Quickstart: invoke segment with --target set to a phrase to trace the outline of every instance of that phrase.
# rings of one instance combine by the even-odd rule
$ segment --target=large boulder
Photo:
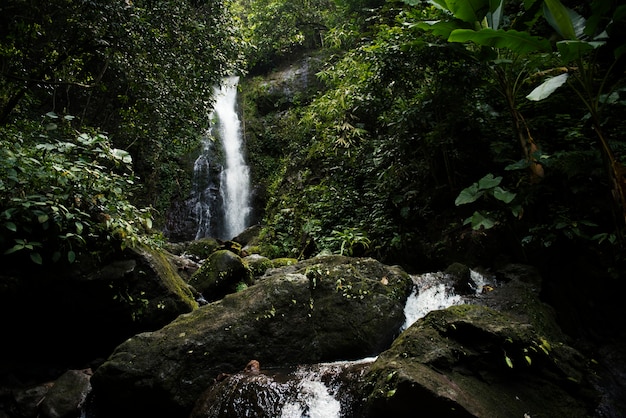
[[[280,269],[276,269],[246,289],[184,315],[158,331],[139,334],[120,345],[104,364],[96,370],[92,379],[95,396],[102,408],[108,408],[111,416],[146,416],[157,414],[174,418],[188,416],[199,395],[215,382],[215,378],[222,373],[232,373],[243,368],[250,359],[256,359],[267,368],[342,359],[354,359],[376,354],[390,345],[404,321],[403,306],[412,288],[411,278],[400,268],[386,266],[374,260],[333,256],[313,259]]]
[[[37,364],[37,372],[46,372],[48,368],[61,369],[75,365],[85,365],[97,358],[106,358],[118,344],[138,332],[159,329],[182,313],[191,311],[198,306],[189,287],[178,274],[165,252],[147,248],[128,249],[103,260],[95,258],[82,258],[69,269],[56,269],[48,267],[44,270],[31,269],[13,270],[8,265],[0,276],[0,323],[4,345],[0,371],[20,375],[24,370],[30,375]],[[45,378],[57,378],[52,374]]]
[[[590,417],[598,404],[598,397],[593,385],[592,362],[569,345],[567,339],[556,325],[552,311],[538,299],[540,281],[538,275],[526,267],[510,266],[499,273],[503,281],[494,290],[476,297],[476,304],[466,304],[432,312],[412,325],[395,341],[391,348],[380,355],[365,377],[364,394],[367,398],[365,417],[393,416],[398,417],[414,416],[416,406],[423,410],[437,411],[437,417],[502,417],[547,416]]]
[[[243,287],[253,284],[253,279],[251,271],[241,257],[229,250],[218,250],[210,255],[203,263],[199,269],[190,277],[189,284],[202,294],[207,301],[213,301],[221,299],[227,294],[235,292]]]

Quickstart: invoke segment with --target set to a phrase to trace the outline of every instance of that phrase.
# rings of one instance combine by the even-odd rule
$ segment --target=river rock
[[[92,372],[88,369],[86,370],[69,370],[57,379],[54,384],[47,393],[40,406],[41,414],[38,416],[48,418],[67,418],[80,416],[82,408],[91,390],[90,379]]]
[[[92,381],[95,397],[103,408],[107,407],[111,416],[148,416],[156,414],[172,418],[187,417],[200,394],[215,383],[217,375],[240,371],[252,358],[268,368],[343,359],[354,359],[374,355],[390,346],[404,320],[403,307],[413,285],[410,278],[401,268],[386,266],[374,260],[333,256],[313,259],[273,271],[246,289],[183,315],[160,330],[139,334],[120,345],[104,364],[95,371]]]
[[[202,294],[207,301],[214,301],[223,298],[226,294],[233,293],[245,285],[246,286],[253,285],[253,277],[247,265],[240,256],[229,250],[218,250],[210,255],[204,262],[200,268],[193,274],[189,282],[198,292]]]
[[[407,329],[394,343],[391,348],[380,355],[365,378],[366,417],[414,417],[416,407],[429,411],[437,411],[437,417],[534,417],[545,416],[590,417],[598,403],[598,396],[592,385],[591,361],[569,345],[567,340],[556,324],[551,310],[538,299],[539,284],[537,275],[531,269],[512,266],[499,273],[507,282],[502,282],[492,291],[476,297],[475,304],[461,305],[430,313]]]
[[[367,362],[334,362],[311,365],[304,365],[293,369],[263,370],[253,373],[246,371],[227,376],[210,387],[198,400],[189,418],[217,418],[240,417],[270,418],[283,417],[337,417],[340,412],[342,417],[357,417],[361,415],[358,407],[360,394],[354,389],[358,387],[354,382],[359,381],[367,367]]]
[[[259,277],[263,275],[266,271],[274,266],[272,261],[268,258],[258,254],[251,254],[251,255],[244,257],[244,261],[248,266],[254,278],[255,277]]]
[[[21,373],[21,369],[32,369],[32,364],[38,364],[42,374],[47,372],[45,365],[61,369],[77,364],[81,365],[108,356],[115,347],[129,337],[139,332],[158,329],[171,321],[181,313],[188,312],[197,307],[191,291],[170,262],[167,254],[162,251],[140,247],[106,257],[81,258],[69,268],[26,269],[11,271],[8,267],[0,276],[0,327],[4,344],[0,370]]]

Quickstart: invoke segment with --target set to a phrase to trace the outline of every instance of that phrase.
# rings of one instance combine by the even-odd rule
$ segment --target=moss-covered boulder
[[[194,260],[204,260],[212,253],[220,248],[220,242],[214,238],[207,237],[195,240],[182,242],[171,242],[166,244],[166,249],[170,252],[176,255],[184,255],[193,259]]]
[[[191,290],[170,261],[171,255],[159,250],[146,248],[126,249],[105,259],[83,257],[69,268],[49,268],[42,270],[11,271],[10,266],[3,266],[6,270],[0,274],[0,320],[4,339],[11,342],[5,345],[3,358],[0,367],[3,371],[31,367],[34,362],[58,369],[107,356],[119,343],[139,332],[159,329],[182,313],[189,312],[197,307]],[[20,315],[19,320],[14,319],[16,314]],[[47,367],[41,367],[43,373]]]
[[[514,267],[502,272],[501,276],[506,282],[493,291],[475,300],[482,305],[461,305],[430,313],[407,329],[394,343],[391,348],[380,355],[366,376],[364,388],[367,403],[365,416],[372,417],[386,416],[403,417],[414,416],[416,404],[421,410],[436,411],[437,417],[500,417],[549,416],[590,417],[599,401],[592,385],[591,362],[569,345],[557,326],[549,308],[539,301],[536,276],[527,272],[523,275]]]
[[[276,258],[271,260],[273,268],[279,268],[292,265],[294,265],[299,262],[298,261],[297,259],[293,258],[285,257],[281,257],[283,258]]]
[[[218,300],[230,293],[234,293],[244,285],[247,286],[253,284],[253,278],[247,265],[240,256],[228,250],[218,250],[210,255],[196,272],[192,276],[189,283],[196,290],[208,301],[213,301]]]
[[[232,373],[242,369],[251,359],[255,359],[268,368],[324,361],[359,358],[376,354],[390,346],[404,320],[403,307],[412,287],[410,276],[400,269],[383,265],[371,259],[357,259],[335,256],[309,260],[274,271],[243,291],[232,294],[180,317],[160,330],[135,336],[119,346],[106,362],[96,371],[92,379],[95,397],[113,416],[162,414],[174,418],[188,416],[196,400],[213,382],[220,373]]]
[[[272,262],[269,258],[262,256],[258,254],[254,254],[244,257],[244,261],[248,266],[250,270],[253,277],[259,277],[263,275],[266,271],[274,266]]]

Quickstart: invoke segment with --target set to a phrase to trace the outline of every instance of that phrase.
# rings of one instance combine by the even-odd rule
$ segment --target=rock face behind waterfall
[[[114,416],[149,416],[153,414],[172,417],[187,417],[199,395],[212,385],[219,374],[239,371],[252,359],[257,359],[265,368],[344,359],[354,359],[379,353],[390,345],[404,320],[403,307],[412,286],[411,278],[399,268],[385,266],[374,260],[331,256],[312,259],[279,269],[272,269],[253,286],[181,316],[161,330],[137,335],[119,346],[111,356],[95,373],[92,380],[96,400]]]

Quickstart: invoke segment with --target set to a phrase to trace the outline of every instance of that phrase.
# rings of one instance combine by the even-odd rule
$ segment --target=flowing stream
[[[221,395],[222,407],[216,406],[216,412],[207,416],[212,417],[224,416],[219,413],[224,407],[224,403],[228,403],[231,412],[235,411],[237,416],[255,416],[289,418],[338,418],[355,416],[356,409],[361,401],[354,392],[355,384],[365,373],[369,364],[375,361],[376,356],[355,361],[342,361],[299,366],[297,369],[289,371],[264,371],[259,379],[252,379],[243,384],[235,383]],[[416,287],[407,300],[404,311],[406,320],[400,331],[404,330],[432,311],[471,302],[481,292],[484,285],[488,284],[487,278],[472,270],[470,286],[475,290],[475,295],[461,296],[454,293],[452,280],[445,273],[439,272],[411,276]],[[250,404],[242,398],[272,400]],[[247,415],[251,411],[255,411],[253,415]]]
[[[222,84],[214,89],[215,104],[211,116],[211,132],[202,139],[202,152],[196,160],[194,166],[193,189],[194,189],[193,210],[197,224],[196,239],[207,237],[230,239],[244,230],[248,225],[251,210],[250,201],[250,171],[244,157],[245,151],[240,118],[237,109],[237,89],[239,77],[233,76],[223,80]]]

